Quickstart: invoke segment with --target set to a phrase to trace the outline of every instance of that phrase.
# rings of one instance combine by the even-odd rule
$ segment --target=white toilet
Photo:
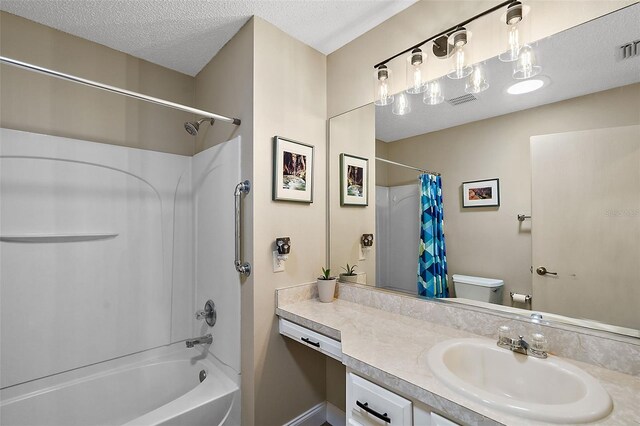
[[[502,304],[502,294],[504,281],[499,279],[495,279],[478,277],[454,274],[452,277],[455,288],[456,296],[462,298],[498,304]]]

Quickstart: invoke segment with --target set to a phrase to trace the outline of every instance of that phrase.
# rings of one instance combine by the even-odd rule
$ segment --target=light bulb
[[[506,35],[506,50],[499,54],[499,59],[504,62],[512,62],[517,60],[522,43],[521,24],[526,11],[520,1],[514,1],[508,6],[504,22],[508,28]]]
[[[466,65],[466,57],[464,49],[464,45],[455,45],[454,50],[452,57],[453,63],[453,69],[446,75],[452,79],[461,79],[466,77],[470,75],[472,71],[472,67]]]
[[[375,105],[381,106],[385,106],[390,104],[394,102],[394,97],[391,93],[390,83],[391,71],[384,65],[382,65],[376,69],[374,73],[374,101]]]
[[[392,110],[392,113],[396,115],[403,115],[408,114],[411,110],[408,97],[403,91],[397,95],[397,99],[394,103]]]
[[[487,81],[483,65],[478,64],[473,67],[473,70],[465,86],[465,93],[472,93],[476,94],[484,91],[488,89],[489,85]]]
[[[499,59],[504,62],[512,62],[518,59],[520,48],[520,32],[517,24],[509,25],[508,36],[508,46],[507,50],[499,55]]]
[[[444,101],[444,97],[441,90],[441,86],[439,81],[435,80],[430,82],[426,84],[426,90],[423,97],[423,102],[428,105],[438,105]]]
[[[514,79],[527,79],[537,75],[541,72],[541,67],[537,65],[536,58],[535,54],[531,46],[526,45],[521,48],[519,52],[518,59],[515,64],[513,74]]]
[[[426,54],[423,53],[421,49],[417,48],[412,50],[411,54],[407,57],[406,70],[406,79],[408,86],[407,93],[414,94],[425,92],[426,88],[423,79],[425,74],[423,69],[426,58]]]

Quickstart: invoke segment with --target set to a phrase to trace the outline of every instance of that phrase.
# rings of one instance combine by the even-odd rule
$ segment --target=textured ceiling
[[[486,63],[490,88],[476,95],[477,100],[453,106],[446,102],[431,107],[422,103],[422,95],[408,95],[412,111],[404,116],[392,115],[391,106],[376,107],[376,138],[386,142],[390,142],[463,124],[597,92],[634,83],[640,82],[640,55],[621,61],[619,46],[640,38],[640,3],[630,6],[542,40],[534,46],[542,72],[539,78],[547,82],[543,88],[527,94],[510,95],[505,90],[517,81],[511,77],[512,65],[493,58]],[[465,80],[453,80],[443,76],[441,80],[445,100],[464,95]]]
[[[275,25],[288,34],[325,54],[330,53],[414,3],[416,0],[239,0],[230,1],[208,0],[1,0],[0,6],[2,10],[95,42],[149,61],[193,76],[198,73],[254,14]]]

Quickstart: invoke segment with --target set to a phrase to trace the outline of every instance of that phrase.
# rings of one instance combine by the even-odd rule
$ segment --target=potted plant
[[[330,269],[322,268],[322,276],[318,277],[317,284],[319,296],[320,301],[325,303],[332,302],[334,298],[336,281],[335,277],[330,276]]]
[[[351,282],[356,283],[358,279],[358,277],[356,273],[355,272],[356,267],[357,269],[357,265],[355,264],[351,266],[347,263],[346,267],[342,267],[345,271],[345,273],[341,273],[340,276],[340,281],[345,282]]]

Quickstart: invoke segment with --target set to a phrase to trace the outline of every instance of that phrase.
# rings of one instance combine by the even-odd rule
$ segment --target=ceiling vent
[[[640,56],[640,40],[636,40],[622,45],[618,48],[621,56],[622,60],[631,58],[636,56]]]
[[[466,103],[471,102],[477,100],[477,98],[472,94],[466,94],[461,96],[450,99],[446,101],[453,106],[457,106]]]

